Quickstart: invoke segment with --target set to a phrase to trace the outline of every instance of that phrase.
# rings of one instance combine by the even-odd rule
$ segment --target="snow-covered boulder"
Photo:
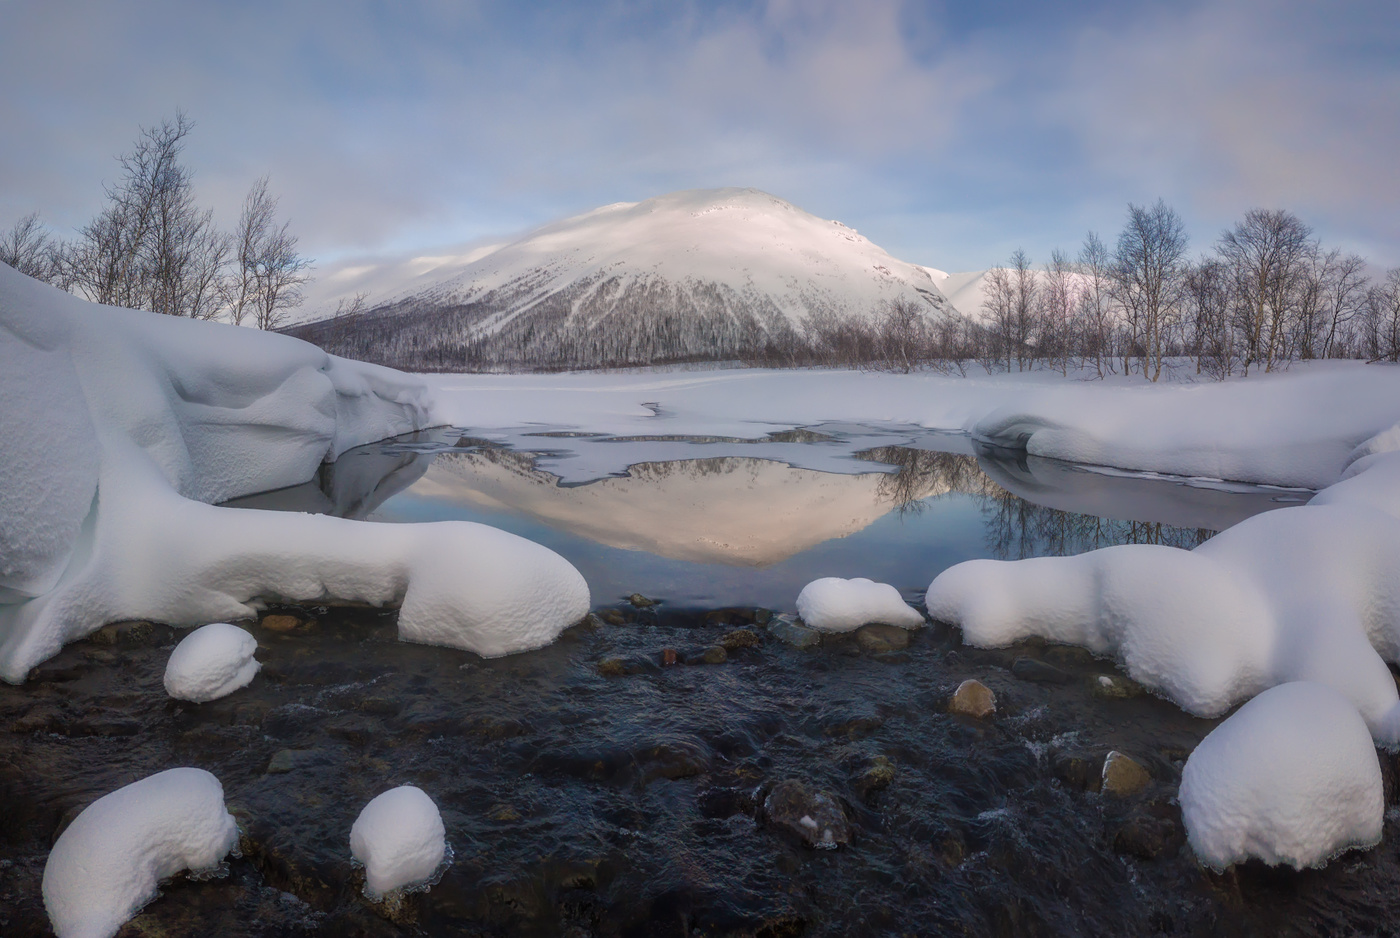
[[[368,803],[353,824],[350,837],[352,856],[364,865],[366,876],[365,895],[376,901],[392,890],[422,884],[432,879],[446,856],[445,828],[438,809],[430,797],[418,787],[404,785],[382,793]]]
[[[257,646],[256,639],[247,631],[231,624],[219,622],[209,624],[197,629],[182,639],[171,654],[164,676],[164,687],[171,697],[199,703],[223,697],[249,684],[261,666],[254,656]]]
[[[181,871],[214,869],[238,843],[237,823],[225,808],[222,786],[212,774],[198,768],[175,768],[152,775],[99,798],[78,815],[57,840],[44,869],[42,889],[45,906],[57,938],[108,938],[156,895],[159,881]]]
[[[1280,684],[1254,697],[1208,735],[1191,754],[1184,768],[1179,798],[1190,845],[1202,863],[1218,870],[1253,857],[1272,865],[1286,864],[1298,869],[1323,865],[1334,855],[1349,848],[1373,846],[1381,840],[1385,806],[1381,771],[1368,729],[1349,701],[1328,686],[1307,682]]]
[[[848,632],[870,623],[883,623],[909,629],[917,628],[923,624],[923,616],[903,601],[897,589],[889,584],[877,583],[867,578],[852,578],[826,577],[809,582],[800,592],[796,602],[798,614],[804,623],[815,629],[831,632]]]
[[[0,474],[0,678],[15,683],[63,645],[115,620],[150,619],[180,626],[253,616],[266,601],[356,600],[378,605],[401,604],[400,637],[498,655],[542,646],[588,613],[588,588],[573,566],[548,549],[486,526],[463,523],[383,525],[288,513],[218,508],[209,503],[306,481],[321,463],[355,446],[437,423],[426,386],[419,379],[380,367],[339,359],[285,335],[90,304],[0,265]]]

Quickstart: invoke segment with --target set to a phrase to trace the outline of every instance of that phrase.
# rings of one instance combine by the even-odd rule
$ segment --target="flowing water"
[[[160,678],[178,632],[154,623],[113,625],[67,648],[22,686],[0,690],[0,934],[46,934],[38,883],[52,838],[92,798],[165,767],[196,764],[217,774],[243,830],[242,853],[219,880],[173,879],[122,935],[496,935],[1381,934],[1394,932],[1400,895],[1392,818],[1383,845],[1300,875],[1247,865],[1223,876],[1198,869],[1187,846],[1174,798],[1185,756],[1214,725],[1134,688],[1111,664],[1073,648],[1032,643],[995,651],[964,647],[956,629],[935,624],[911,634],[875,628],[809,645],[788,619],[799,587],[819,575],[867,576],[895,584],[915,604],[936,572],[962,559],[1060,554],[1133,541],[1190,547],[1255,512],[1298,503],[1307,493],[1115,473],[978,449],[967,438],[884,427],[821,427],[760,441],[606,439],[529,430],[488,441],[465,431],[438,431],[351,451],[307,485],[238,501],[237,506],[323,511],[380,521],[464,519],[495,524],[545,543],[578,565],[593,590],[595,615],[544,650],[498,659],[396,642],[394,611],[342,606],[276,607],[252,624],[264,670],[249,688],[198,706],[167,699]],[[440,805],[456,859],[431,890],[372,905],[347,850],[350,825],[368,799],[397,783],[419,785]],[[1121,797],[1099,791],[1100,766],[1110,749],[1130,754],[1152,777],[1143,791]],[[948,695],[967,677],[997,693],[997,714],[981,721],[947,713]],[[794,815],[827,810],[841,828],[837,849],[812,849]],[[1382,760],[1393,796],[1393,761]]]

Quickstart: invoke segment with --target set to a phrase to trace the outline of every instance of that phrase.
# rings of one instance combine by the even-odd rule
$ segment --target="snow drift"
[[[931,617],[959,624],[970,644],[995,647],[1034,635],[1118,657],[1132,677],[1199,715],[1214,716],[1270,687],[1291,681],[1313,681],[1335,689],[1357,709],[1378,743],[1400,746],[1400,699],[1386,661],[1400,661],[1400,502],[1395,493],[1400,479],[1400,452],[1382,452],[1368,441],[1354,475],[1316,495],[1308,505],[1269,512],[1241,522],[1192,551],[1146,545],[1119,546],[1070,557],[1003,562],[982,560],[959,564],[938,575],[925,594]]]
[[[1320,866],[1343,849],[1372,846],[1381,841],[1385,807],[1382,774],[1368,730],[1348,701],[1329,687],[1303,682],[1278,685],[1249,701],[1207,736],[1190,756],[1184,768],[1179,798],[1190,844],[1200,861],[1217,870],[1253,857],[1272,865],[1287,864],[1297,869]]]
[[[299,483],[311,477],[319,464],[351,447],[432,424],[427,391],[419,380],[383,368],[337,359],[294,339],[240,328],[96,306],[0,267],[0,431],[6,442],[0,456],[0,677],[13,683],[68,642],[115,620],[149,618],[183,626],[251,616],[265,599],[308,600],[335,598],[382,604],[402,602],[401,637],[498,654],[542,645],[588,612],[588,589],[573,566],[546,549],[498,531],[467,524],[401,526],[213,507],[207,503]]]
[[[57,938],[108,938],[157,894],[158,882],[183,870],[201,871],[215,868],[238,843],[237,824],[225,807],[221,783],[209,772],[196,768],[174,768],[142,779],[102,797],[84,809],[59,837],[45,865],[42,890],[45,905]]]

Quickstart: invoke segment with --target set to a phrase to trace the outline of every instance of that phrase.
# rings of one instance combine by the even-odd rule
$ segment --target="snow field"
[[[216,867],[238,842],[236,822],[225,808],[221,783],[211,774],[198,768],[175,768],[147,777],[104,796],[85,808],[60,836],[45,865],[42,890],[45,905],[57,938],[108,938],[157,894],[158,882],[183,870],[206,870]]]
[[[808,583],[800,592],[796,602],[798,614],[804,623],[814,629],[831,632],[849,632],[869,623],[881,623],[912,629],[923,626],[923,615],[905,603],[896,588],[888,584],[874,582],[867,578],[853,578],[825,577]]]
[[[171,654],[164,676],[164,686],[170,697],[197,702],[207,702],[227,695],[249,684],[262,665],[253,657],[257,647],[256,639],[245,630],[227,623],[217,622],[196,629],[181,640]]]
[[[377,902],[392,890],[422,883],[432,878],[446,855],[445,828],[438,809],[430,797],[418,787],[404,785],[382,793],[368,803],[352,826],[350,840],[352,856],[366,867],[365,896]]]
[[[1384,813],[1382,774],[1368,730],[1348,700],[1329,687],[1308,681],[1280,684],[1251,699],[1207,736],[1192,753],[1184,768],[1179,798],[1191,848],[1204,864],[1218,870],[1255,856],[1272,865],[1288,864],[1296,869],[1320,866],[1345,848],[1373,846],[1381,841]]]

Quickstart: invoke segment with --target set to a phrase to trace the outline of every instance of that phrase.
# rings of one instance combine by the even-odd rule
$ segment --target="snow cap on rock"
[[[1190,845],[1201,862],[1218,870],[1252,857],[1272,865],[1287,864],[1297,869],[1321,866],[1343,849],[1372,846],[1381,840],[1384,811],[1382,776],[1371,735],[1355,707],[1337,691],[1316,682],[1295,682],[1277,685],[1252,699],[1210,733],[1191,754],[1184,768],[1179,798]]]
[[[797,599],[797,611],[803,622],[812,628],[832,632],[852,631],[868,623],[882,623],[910,629],[923,625],[923,616],[903,601],[897,589],[889,584],[877,583],[865,578],[846,579],[835,577],[827,577],[812,581],[803,588]]]
[[[156,894],[159,881],[185,869],[198,870],[214,868],[237,845],[237,823],[225,808],[221,782],[206,770],[185,767],[160,772],[105,795],[84,809],[60,836],[48,858],[43,876],[41,893],[57,938],[109,938]]]
[[[425,882],[434,876],[446,854],[445,829],[439,810],[429,796],[417,787],[404,785],[382,793],[368,803],[352,826],[350,840],[353,857],[364,865],[366,873],[365,895],[376,901],[392,890]]]
[[[257,647],[256,639],[246,630],[227,623],[215,622],[194,630],[179,643],[171,654],[164,676],[164,685],[170,697],[197,702],[207,702],[227,695],[249,684],[262,665],[253,657]]]

